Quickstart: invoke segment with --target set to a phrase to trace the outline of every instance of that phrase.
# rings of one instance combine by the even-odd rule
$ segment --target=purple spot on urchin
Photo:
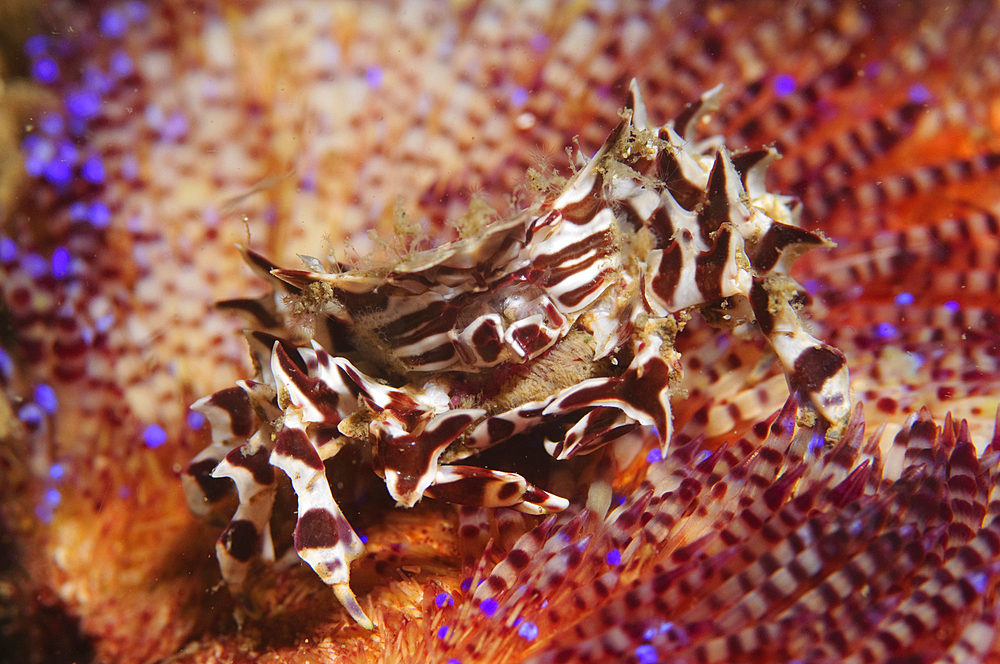
[[[133,155],[130,154],[125,156],[121,159],[120,174],[122,178],[129,180],[134,180],[138,177],[139,171],[139,163],[137,158]]]
[[[438,608],[442,608],[447,605],[454,605],[454,600],[448,592],[441,592],[436,595],[435,599],[435,603]]]
[[[528,96],[528,91],[521,87],[516,87],[511,95],[511,105],[515,107],[521,107],[526,103]]]
[[[951,300],[946,302],[942,305],[945,310],[953,313],[957,312],[960,308],[959,303],[955,300]]]
[[[796,83],[794,78],[788,74],[780,74],[775,77],[773,84],[775,93],[780,97],[784,97],[793,93],[796,88]]]
[[[13,361],[9,354],[2,348],[0,348],[0,379],[9,380],[13,373],[14,368]]]
[[[189,129],[189,123],[186,115],[180,111],[176,111],[167,118],[162,127],[161,134],[164,139],[168,141],[175,142],[181,140],[187,133]]]
[[[808,445],[808,452],[814,455],[818,455],[824,447],[826,439],[824,434],[820,432],[815,432]]]
[[[32,75],[34,79],[40,83],[47,84],[53,83],[59,79],[59,68],[56,62],[50,58],[44,57],[35,61],[32,66]]]
[[[539,635],[539,628],[535,623],[529,621],[525,621],[520,626],[517,634],[528,641],[533,641]]]
[[[133,23],[139,23],[144,21],[148,18],[149,10],[145,3],[135,0],[134,0],[126,3],[123,9],[124,13],[129,21]]]
[[[21,259],[21,267],[33,278],[37,279],[49,273],[50,265],[48,260],[37,254],[33,253],[27,253]]]
[[[44,412],[35,404],[30,402],[21,406],[21,407],[18,411],[18,418],[23,422],[31,426],[37,426],[41,424],[44,418]]]
[[[0,236],[0,262],[6,263],[14,260],[18,254],[18,249],[16,244],[11,238]]]
[[[882,62],[878,60],[874,60],[866,64],[863,68],[864,75],[869,78],[873,78],[877,77],[880,73],[882,68]]]
[[[380,66],[372,65],[367,69],[365,77],[369,87],[373,89],[377,89],[381,87],[384,79],[384,72]]]
[[[143,432],[143,441],[150,449],[155,449],[167,442],[167,433],[162,427],[156,424],[149,424]]]
[[[369,537],[365,533],[358,531],[357,530],[357,534],[362,544],[367,544]]]
[[[59,113],[45,113],[42,117],[39,123],[42,132],[50,136],[59,136],[64,132],[65,126],[64,118]]]
[[[617,549],[611,549],[606,555],[605,559],[608,565],[616,566],[621,564],[621,552]]]
[[[49,469],[49,477],[53,480],[57,482],[63,479],[66,473],[66,469],[64,465],[59,463],[54,463]]]
[[[124,34],[127,28],[127,22],[125,14],[120,10],[116,8],[112,8],[105,11],[101,17],[100,21],[99,30],[103,36],[112,39],[120,37]]]
[[[877,337],[883,339],[895,337],[898,333],[896,327],[890,323],[886,322],[882,322],[876,328],[875,333]]]
[[[104,95],[114,88],[115,82],[113,78],[96,67],[88,67],[84,73],[83,82],[85,88],[100,95]]]
[[[94,324],[95,330],[99,333],[105,332],[110,329],[114,322],[114,315],[110,313],[102,316],[97,319]]]
[[[97,156],[91,156],[81,165],[81,174],[83,179],[94,184],[100,184],[104,182],[106,175],[104,166],[102,160]]]
[[[49,40],[48,35],[38,34],[30,37],[25,41],[24,48],[25,53],[31,58],[39,58],[47,52],[49,44]]]
[[[493,598],[486,598],[480,605],[480,611],[491,618],[496,612],[499,607],[498,602]]]
[[[550,40],[545,34],[537,33],[532,36],[529,43],[531,48],[537,53],[545,51],[550,46]]]
[[[127,499],[131,497],[132,493],[131,489],[127,486],[121,486],[118,491],[118,496],[122,499]]]
[[[43,503],[50,508],[55,507],[61,502],[61,495],[58,489],[50,488],[43,493]]]
[[[200,429],[204,424],[206,420],[205,415],[197,411],[190,411],[187,415],[186,420],[188,427],[194,430]]]
[[[635,656],[641,664],[655,664],[658,660],[658,656],[654,647],[645,643],[644,645],[638,646],[635,651]]]
[[[109,67],[111,74],[118,78],[123,78],[132,74],[134,70],[134,66],[130,57],[123,51],[118,50],[113,53],[110,60]]]
[[[68,214],[71,221],[84,221],[88,220],[89,208],[87,204],[81,201],[77,201],[69,205]]]
[[[966,578],[970,584],[977,593],[982,594],[985,592],[989,578],[984,572],[977,571],[968,575]]]
[[[803,282],[803,286],[810,295],[816,295],[820,291],[821,287],[821,283],[814,279],[808,279]]]
[[[909,292],[903,292],[898,294],[895,298],[895,304],[905,306],[912,304],[915,300],[914,295]]]
[[[440,627],[437,633],[437,639],[444,639],[448,633],[449,627],[446,625]]]
[[[88,120],[98,115],[101,107],[101,101],[98,94],[94,91],[85,89],[74,91],[67,95],[65,105],[68,112],[75,118],[83,120]]]
[[[661,461],[663,457],[662,452],[659,448],[652,448],[647,454],[646,458],[647,462],[651,463],[655,463]]]
[[[467,577],[462,581],[460,585],[460,589],[464,592],[468,592],[471,588],[472,582],[471,578]]]
[[[908,98],[912,103],[921,104],[928,103],[931,99],[931,92],[923,85],[918,83],[910,86],[908,90]]]
[[[71,253],[64,247],[57,247],[53,252],[51,260],[51,270],[54,277],[61,279],[70,275],[71,260]]]
[[[107,205],[99,201],[93,203],[89,206],[87,218],[94,227],[101,228],[107,227],[110,223],[111,219],[111,212]]]
[[[461,660],[460,660],[456,658],[450,658],[447,664],[462,664]]]

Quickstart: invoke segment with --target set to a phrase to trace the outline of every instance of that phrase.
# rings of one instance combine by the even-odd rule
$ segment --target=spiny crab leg
[[[351,562],[364,553],[363,544],[334,500],[326,477],[323,460],[317,447],[306,432],[304,415],[316,421],[325,421],[328,416],[335,424],[340,418],[336,406],[340,397],[322,382],[304,375],[279,343],[274,344],[270,368],[279,388],[279,404],[286,402],[281,430],[277,434],[269,462],[279,468],[289,477],[298,499],[298,518],[294,535],[294,546],[300,557],[311,566],[324,582],[332,587],[336,596],[354,620],[367,629],[373,629],[373,624],[361,608],[349,584]]]
[[[477,467],[446,465],[437,469],[433,483],[426,491],[425,495],[459,504],[488,507],[508,507],[530,515],[541,515],[566,509],[570,501],[540,489],[529,483],[520,474],[491,470]]]
[[[216,549],[223,577],[232,590],[241,592],[253,557],[259,557],[266,561],[274,561],[274,553],[269,522],[276,492],[276,480],[273,466],[269,460],[270,451],[263,441],[268,437],[263,428],[246,444],[229,452],[224,460],[217,466],[212,474],[214,478],[228,477],[234,481],[239,498],[239,504],[235,514],[217,542]]]

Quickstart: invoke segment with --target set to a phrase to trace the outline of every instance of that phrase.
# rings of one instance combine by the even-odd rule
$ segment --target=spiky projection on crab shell
[[[481,234],[410,255],[383,268],[326,270],[313,259],[311,270],[283,269],[248,251],[249,263],[279,283],[278,297],[227,303],[252,315],[263,329],[247,333],[258,375],[194,404],[212,422],[213,444],[191,462],[184,479],[194,511],[205,512],[210,479],[233,479],[240,505],[216,547],[224,577],[233,590],[242,591],[252,559],[275,557],[269,524],[276,489],[275,466],[289,476],[299,501],[294,550],[329,584],[355,621],[372,628],[350,588],[350,563],[364,552],[361,542],[332,497],[323,466],[352,438],[371,445],[375,469],[398,504],[409,508],[425,495],[465,505],[510,508],[536,515],[565,509],[569,503],[512,473],[454,464],[489,447],[528,436],[544,437],[546,450],[557,460],[587,454],[651,429],[664,452],[672,434],[670,389],[680,364],[672,342],[687,313],[704,309],[729,326],[756,323],[784,367],[790,387],[820,420],[840,427],[849,410],[846,363],[842,353],[807,334],[795,308],[806,297],[787,273],[801,251],[826,243],[821,236],[798,228],[792,200],[764,190],[764,170],[777,154],[772,148],[733,155],[716,139],[694,140],[699,123],[715,106],[718,89],[709,92],[668,125],[653,127],[634,81],[620,125],[561,191],[513,218],[487,227]],[[310,307],[320,318],[308,340],[288,325],[289,302]]]

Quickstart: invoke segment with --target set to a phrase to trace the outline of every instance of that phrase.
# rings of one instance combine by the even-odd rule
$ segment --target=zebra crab
[[[536,435],[556,460],[589,454],[635,431],[653,431],[664,451],[672,433],[670,393],[681,369],[672,340],[688,311],[710,307],[731,325],[755,321],[783,366],[789,386],[817,415],[836,425],[849,414],[848,379],[844,355],[807,333],[797,312],[803,293],[788,273],[794,259],[806,249],[829,244],[823,237],[797,227],[797,206],[791,198],[766,192],[764,171],[777,154],[773,148],[731,154],[718,138],[695,141],[696,126],[717,104],[717,87],[661,128],[651,126],[634,80],[622,119],[601,148],[554,195],[510,219],[493,223],[475,237],[463,238],[377,268],[324,267],[317,259],[305,259],[308,269],[281,269],[253,251],[244,251],[249,265],[275,283],[274,295],[222,304],[250,315],[260,329],[246,332],[257,375],[194,403],[210,422],[213,442],[184,470],[185,491],[194,512],[205,515],[221,496],[216,477],[234,480],[239,506],[216,544],[223,578],[233,591],[241,591],[253,559],[274,560],[269,521],[276,493],[275,466],[288,475],[298,499],[294,551],[318,573],[358,624],[373,628],[349,586],[350,565],[365,549],[333,498],[323,464],[353,439],[370,445],[374,467],[399,505],[411,507],[425,495],[464,505],[512,508],[532,515],[564,510],[569,502],[529,483],[520,475],[454,463],[511,438]],[[288,322],[293,307],[306,307],[320,321],[307,339]]]

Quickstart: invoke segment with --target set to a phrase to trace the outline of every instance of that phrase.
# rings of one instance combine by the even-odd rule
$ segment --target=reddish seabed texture
[[[24,68],[54,100],[25,123],[18,150],[25,172],[16,205],[4,207],[0,239],[0,357],[3,502],[2,637],[11,661],[336,661],[792,661],[982,661],[996,658],[997,457],[992,425],[998,402],[998,142],[1000,67],[996,10],[988,3],[937,4],[771,3],[539,3],[512,10],[503,3],[165,3],[52,4],[41,13],[47,28],[24,45]],[[639,80],[652,122],[663,122],[720,82],[720,106],[701,135],[721,134],[730,150],[773,144],[784,157],[771,167],[767,189],[803,200],[802,226],[823,232],[839,246],[803,255],[793,273],[812,295],[811,332],[844,352],[867,427],[854,418],[839,446],[823,448],[787,407],[785,379],[758,332],[723,332],[694,317],[677,342],[685,375],[673,398],[676,437],[665,459],[642,456],[614,479],[621,505],[606,516],[582,511],[588,466],[579,462],[546,464],[500,444],[487,462],[505,470],[545,469],[533,481],[573,500],[571,508],[551,521],[424,500],[411,510],[394,509],[360,453],[337,455],[328,474],[352,525],[367,537],[367,552],[352,568],[352,587],[377,630],[356,627],[318,577],[293,559],[253,571],[252,609],[237,625],[235,601],[221,584],[213,544],[223,526],[196,521],[184,504],[179,471],[209,440],[207,424],[187,410],[193,400],[253,375],[238,321],[213,308],[213,301],[264,294],[231,245],[238,241],[289,267],[299,254],[356,261],[374,246],[366,230],[402,231],[384,251],[406,252],[412,224],[427,244],[452,239],[444,222],[473,209],[470,221],[544,198],[574,141],[591,154],[613,128],[631,78]],[[279,556],[290,540],[295,497],[279,491],[274,527]]]

